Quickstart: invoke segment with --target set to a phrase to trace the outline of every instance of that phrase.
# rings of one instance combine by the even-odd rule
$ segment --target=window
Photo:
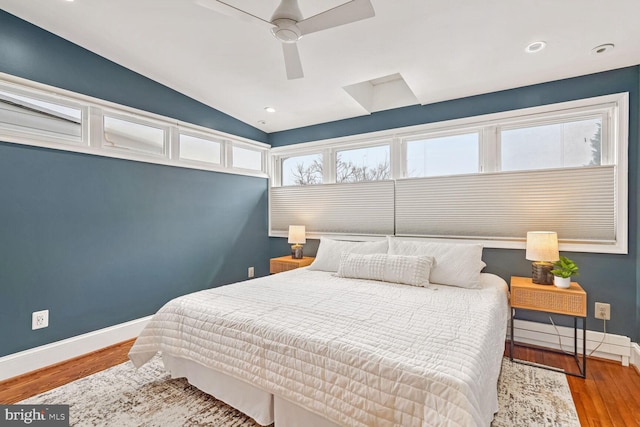
[[[262,153],[259,151],[241,147],[234,145],[232,149],[233,155],[233,159],[232,163],[234,168],[239,168],[251,170],[262,170]]]
[[[391,178],[390,157],[390,145],[378,146],[338,151],[336,152],[336,182],[341,183],[345,183],[369,181],[386,180]]]
[[[219,142],[184,134],[180,134],[180,159],[190,160],[195,161],[213,164],[221,164],[221,143]]]
[[[479,133],[466,134],[408,140],[406,146],[406,177],[421,177],[475,173],[479,172]]]
[[[41,84],[10,77],[0,77],[0,141],[82,153],[185,168],[207,170],[266,178],[264,155],[271,148],[267,144],[169,118]]]
[[[311,154],[308,155],[289,157],[282,160],[282,186],[321,184],[323,183],[323,156],[320,154]]]
[[[104,132],[105,146],[134,151],[143,153],[160,155],[164,155],[164,130],[162,129],[112,117],[104,116]]]
[[[6,91],[0,89],[0,126],[7,131],[13,131],[46,137],[51,137],[80,143],[82,139],[82,127],[81,123],[82,115],[81,109],[50,102],[46,102],[38,99]]]
[[[574,167],[597,165],[601,165],[602,141],[602,117],[556,123],[506,129],[501,130],[500,136],[501,152],[501,170],[506,171]]]
[[[270,236],[286,235],[286,224],[305,224],[309,235],[339,234],[348,236],[373,235],[389,229],[398,236],[479,241],[486,247],[523,249],[528,230],[547,229],[558,231],[561,251],[626,253],[628,245],[628,93],[622,93],[504,112],[325,140],[272,148],[270,208]],[[393,219],[391,226],[376,228],[379,223],[361,213],[378,210],[375,206],[384,206]],[[302,171],[307,173],[306,181],[323,185],[307,186],[295,185]],[[338,214],[331,216],[326,212],[334,208]],[[371,204],[371,192],[376,194],[375,203]]]

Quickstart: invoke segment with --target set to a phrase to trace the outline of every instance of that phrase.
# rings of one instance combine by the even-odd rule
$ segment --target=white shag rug
[[[259,425],[237,410],[189,385],[185,379],[170,379],[164,369],[160,358],[156,357],[137,371],[130,361],[25,400],[19,404],[70,404],[70,426],[150,426],[176,427],[181,426],[252,427]],[[499,383],[499,410],[494,419],[491,427],[512,427],[517,426],[540,427],[579,427],[580,425],[565,375],[529,366],[513,363],[504,358]]]

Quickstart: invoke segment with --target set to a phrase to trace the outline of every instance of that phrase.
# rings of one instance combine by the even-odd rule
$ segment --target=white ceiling
[[[366,109],[347,93],[343,87],[399,73],[420,102],[425,104],[640,64],[640,0],[372,0],[376,17],[308,35],[298,42],[305,78],[294,80],[286,79],[280,43],[262,26],[225,16],[196,4],[196,0],[28,0],[0,0],[2,9],[262,130],[272,132],[369,114]],[[225,0],[268,21],[279,0]],[[338,5],[347,0],[298,0],[302,13],[306,17]],[[546,40],[547,48],[535,54],[525,54],[524,47],[536,40]],[[615,43],[615,50],[599,55],[592,54],[590,49],[605,43]],[[266,113],[265,106],[275,106],[277,113]]]

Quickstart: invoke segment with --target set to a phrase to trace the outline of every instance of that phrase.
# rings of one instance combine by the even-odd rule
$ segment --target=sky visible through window
[[[479,137],[478,133],[455,135],[407,142],[407,177],[413,177],[437,176],[470,173],[477,173],[479,169]]]
[[[507,171],[570,167],[576,167],[601,164],[601,130],[602,122],[601,118],[583,120],[501,131],[502,170]]]

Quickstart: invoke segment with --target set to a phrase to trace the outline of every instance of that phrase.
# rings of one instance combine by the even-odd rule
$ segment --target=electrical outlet
[[[32,312],[32,330],[34,330],[48,327],[49,323],[49,310],[41,310],[43,311]]]
[[[594,315],[596,319],[610,320],[610,304],[606,303],[596,302],[595,305],[595,313]]]
[[[253,278],[255,274],[254,269],[254,267],[252,266],[248,268],[248,276],[249,278]]]

